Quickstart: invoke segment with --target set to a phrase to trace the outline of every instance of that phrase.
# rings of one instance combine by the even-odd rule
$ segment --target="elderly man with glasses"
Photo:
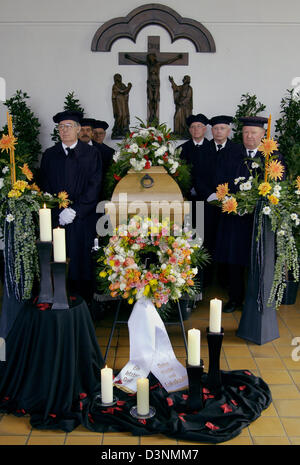
[[[55,115],[52,120],[57,123],[61,141],[45,151],[42,157],[40,170],[41,184],[43,191],[52,194],[57,194],[62,191],[66,191],[72,203],[68,208],[53,211],[53,227],[60,226],[66,228],[66,239],[67,255],[70,259],[69,272],[69,291],[79,293],[88,303],[92,295],[92,268],[91,251],[96,233],[96,206],[98,202],[101,188],[102,172],[101,159],[96,148],[78,140],[81,127],[82,114],[75,111],[65,111]]]

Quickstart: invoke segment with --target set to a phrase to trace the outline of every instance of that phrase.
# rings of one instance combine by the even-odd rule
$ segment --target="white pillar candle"
[[[201,335],[200,330],[196,329],[190,329],[188,332],[188,363],[189,365],[198,366],[200,365],[200,337]]]
[[[51,213],[51,209],[45,207],[47,206],[45,204],[43,208],[39,210],[39,217],[40,237],[40,241],[43,242],[51,242],[52,240],[52,230]]]
[[[107,366],[105,368],[101,369],[101,395],[102,403],[112,403],[113,401],[113,371],[110,367],[109,369]]]
[[[146,378],[139,378],[137,381],[137,413],[140,415],[148,415],[149,413],[149,380]]]
[[[218,299],[215,298],[210,301],[210,310],[209,327],[209,331],[212,332],[220,333],[221,331],[221,325],[222,305],[222,301]]]
[[[66,262],[66,248],[65,233],[65,229],[61,228],[57,228],[53,229],[53,250],[54,262]]]

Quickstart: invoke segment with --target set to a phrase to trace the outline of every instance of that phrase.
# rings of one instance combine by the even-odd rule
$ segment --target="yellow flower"
[[[269,162],[266,169],[268,175],[271,179],[276,181],[277,179],[281,180],[283,176],[284,171],[284,167],[280,162],[276,160],[273,160]]]
[[[148,285],[145,286],[144,295],[147,296],[148,296],[148,295],[150,291],[150,286]]]
[[[259,190],[259,195],[266,196],[271,190],[272,189],[270,184],[268,182],[264,182],[260,184],[258,188]]]
[[[275,195],[270,195],[269,197],[268,195],[268,199],[273,205],[277,205],[279,202],[278,196],[277,198]]]
[[[217,187],[216,195],[218,200],[221,201],[222,201],[229,192],[228,185],[228,183],[223,183],[225,184],[219,184]]]
[[[11,198],[17,198],[21,196],[22,195],[20,191],[18,190],[13,189],[8,193],[8,197]]]
[[[59,208],[67,208],[70,202],[68,198],[68,193],[64,191],[62,191],[58,193],[59,204]]]
[[[263,139],[259,147],[258,146],[258,150],[264,154],[264,156],[270,155],[273,151],[278,150],[278,146],[276,141],[273,140],[273,138],[269,139]]]
[[[0,141],[0,145],[1,151],[5,151],[4,150],[7,152],[15,147],[17,140],[14,136],[4,135],[3,135]]]
[[[25,175],[28,180],[31,181],[33,178],[33,174],[29,168],[27,163],[24,163],[23,167],[19,167],[24,175]]]
[[[108,274],[104,271],[101,271],[99,275],[100,277],[105,278],[107,275]]]
[[[235,198],[234,197],[230,197],[229,199],[223,202],[222,207],[222,212],[227,212],[228,214],[232,212],[237,213],[237,208],[238,204]]]
[[[128,298],[128,303],[131,304],[135,301],[133,300],[135,299],[131,298],[129,300]]]
[[[14,183],[13,188],[15,190],[21,190],[19,191],[24,192],[26,188],[29,189],[30,189],[30,187],[27,182],[28,181],[26,181],[19,180]]]
[[[34,191],[40,192],[40,188],[35,184],[37,183],[34,183],[30,185],[30,189]]]

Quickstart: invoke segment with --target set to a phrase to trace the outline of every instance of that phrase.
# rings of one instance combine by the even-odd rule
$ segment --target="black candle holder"
[[[53,303],[53,288],[52,281],[51,268],[50,264],[52,259],[52,242],[47,242],[37,241],[37,248],[39,257],[40,269],[40,288],[38,298],[38,303]]]
[[[220,356],[224,332],[223,328],[221,328],[221,332],[217,333],[218,332],[210,332],[208,327],[207,330],[207,338],[209,353],[209,368],[207,378],[207,384],[211,389],[218,388],[222,385],[222,378],[220,368]]]
[[[69,304],[67,295],[66,284],[66,269],[67,265],[66,262],[52,262],[51,266],[52,268],[53,278],[54,292],[52,309],[57,309],[61,310],[65,309],[69,309]]]
[[[195,366],[193,365],[189,365],[186,360],[186,366],[189,385],[189,394],[187,404],[187,408],[189,411],[200,410],[203,408],[203,393],[202,378],[204,366],[202,358],[199,365]]]

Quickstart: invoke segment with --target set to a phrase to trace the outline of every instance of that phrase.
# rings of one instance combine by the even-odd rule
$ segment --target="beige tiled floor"
[[[280,334],[280,338],[261,346],[245,341],[235,335],[241,313],[223,314],[222,319],[222,325],[225,330],[221,356],[221,368],[225,370],[240,369],[249,369],[266,381],[271,389],[273,401],[267,410],[263,411],[261,417],[244,429],[239,436],[223,444],[236,445],[300,445],[300,361],[293,361],[291,354],[295,346],[291,345],[293,338],[300,337],[300,291],[296,304],[292,306],[282,306],[278,312],[278,322]],[[68,445],[94,444],[101,445],[185,445],[194,443],[186,441],[177,441],[161,435],[157,435],[146,437],[136,437],[128,433],[92,433],[83,427],[79,427],[72,432],[67,434],[61,431],[42,431],[31,428],[29,417],[18,418],[12,415],[0,415],[0,445],[59,445],[63,444]],[[205,335],[209,315],[208,304],[210,299],[217,296],[223,298],[222,294],[215,288],[208,288],[204,295],[204,299],[193,312],[189,320],[185,322],[186,330],[195,327],[200,329],[202,334],[202,357],[206,366],[208,365],[208,352],[206,344]],[[121,369],[128,360],[129,354],[129,343],[127,325],[117,327],[107,361],[110,366],[117,370]],[[167,326],[168,332],[178,360],[185,364],[185,354],[183,342],[179,326]],[[111,323],[111,318],[107,317],[95,323],[95,328],[101,350],[104,353],[109,334]]]

